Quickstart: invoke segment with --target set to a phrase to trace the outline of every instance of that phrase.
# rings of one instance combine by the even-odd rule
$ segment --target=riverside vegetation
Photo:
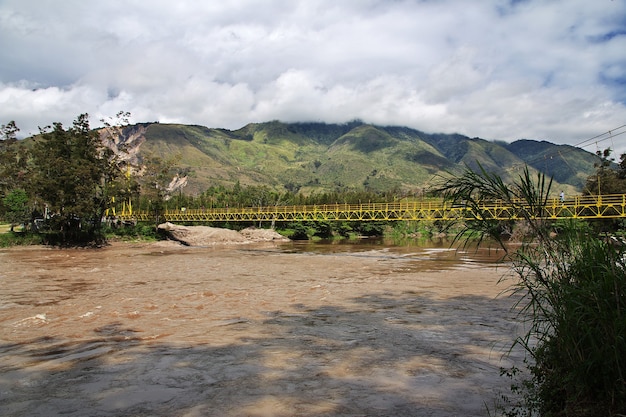
[[[531,206],[531,211],[521,210],[528,231],[516,250],[507,252],[514,273],[518,279],[512,293],[520,295],[520,317],[528,322],[527,332],[514,343],[522,345],[528,354],[527,374],[518,368],[506,369],[502,372],[514,379],[512,390],[523,397],[521,402],[509,402],[506,395],[504,411],[506,416],[620,416],[626,414],[626,241],[615,242],[609,237],[602,237],[585,223],[572,221],[559,223],[558,235],[554,236],[554,225],[540,218],[542,209],[549,197],[552,184],[540,173],[534,180],[527,169],[514,183],[505,184],[500,177],[482,169],[477,172],[468,170],[462,176],[450,178],[440,189],[451,201],[463,201],[475,209],[476,219],[465,223],[465,233],[457,235],[460,240],[491,238],[501,242],[501,223],[480,215],[479,201],[497,199],[512,207]]]

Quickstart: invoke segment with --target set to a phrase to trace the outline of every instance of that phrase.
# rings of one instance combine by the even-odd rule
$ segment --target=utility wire
[[[625,127],[626,127],[626,124],[623,125],[618,127],[619,128],[612,129],[606,132],[601,134],[585,140],[573,146],[577,147],[581,147],[584,143],[594,141],[594,140],[603,136],[607,135],[611,136],[612,132],[616,132]],[[618,134],[621,134],[625,132],[622,132]],[[605,140],[607,139],[601,139],[603,140],[601,141]]]

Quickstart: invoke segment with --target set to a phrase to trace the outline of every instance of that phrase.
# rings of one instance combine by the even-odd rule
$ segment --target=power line
[[[573,146],[577,147],[581,147],[584,143],[588,142],[593,141],[597,142],[606,140],[607,138],[599,140],[594,140],[603,136],[609,135],[609,139],[612,136],[616,136],[624,133],[626,132],[617,133],[619,134],[615,134],[612,132],[617,132],[625,127],[626,127],[626,123],[614,129],[612,129],[599,135],[593,137],[585,140]]]

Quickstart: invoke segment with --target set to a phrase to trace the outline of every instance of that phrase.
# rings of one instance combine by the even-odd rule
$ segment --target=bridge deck
[[[281,206],[235,208],[187,209],[165,210],[164,217],[166,221],[199,222],[295,221],[377,221],[426,220],[435,221],[466,220],[480,218],[491,218],[501,220],[514,220],[522,218],[522,210],[536,218],[557,219],[573,218],[586,219],[609,218],[626,218],[626,195],[621,195],[578,196],[561,201],[557,199],[550,200],[545,206],[531,207],[520,204],[507,205],[499,201],[485,201],[478,210],[472,210],[461,204],[452,204],[441,200],[383,203]],[[120,219],[127,220],[149,221],[154,219],[154,214],[147,211],[133,211],[125,210],[114,215]]]

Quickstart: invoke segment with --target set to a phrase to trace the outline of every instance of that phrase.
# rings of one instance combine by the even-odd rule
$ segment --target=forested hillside
[[[557,145],[543,141],[521,140],[510,144],[468,137],[457,134],[429,134],[410,128],[393,126],[389,127],[369,125],[356,121],[344,124],[306,123],[285,123],[274,121],[265,123],[254,123],[237,130],[216,129],[201,126],[152,123],[125,127],[119,141],[126,144],[133,155],[140,159],[149,155],[173,159],[187,179],[186,193],[199,193],[214,185],[265,185],[272,188],[305,193],[366,189],[375,192],[397,190],[399,194],[421,194],[436,182],[440,175],[450,172],[454,173],[466,166],[474,168],[479,165],[506,178],[518,174],[525,165],[553,176],[560,186],[570,192],[580,191],[598,159],[594,154],[566,145]]]

